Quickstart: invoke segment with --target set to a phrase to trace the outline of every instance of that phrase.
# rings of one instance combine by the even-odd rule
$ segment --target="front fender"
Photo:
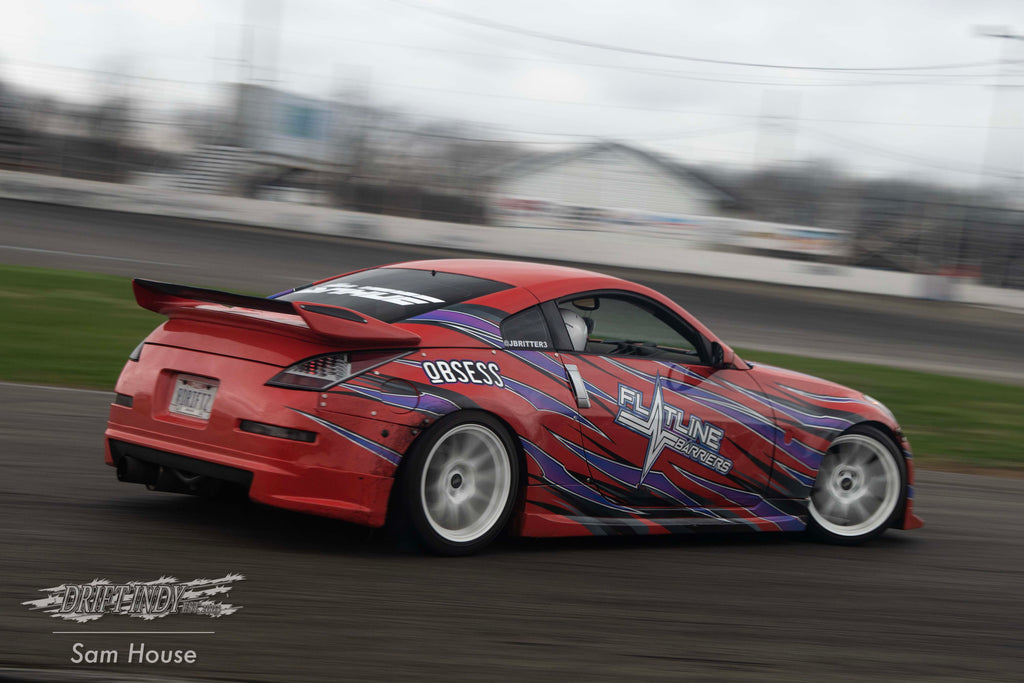
[[[822,458],[834,439],[857,424],[873,424],[890,436],[905,460],[907,477],[904,508],[900,526],[907,529],[920,527],[923,522],[912,513],[914,472],[912,454],[909,443],[894,416],[884,405],[856,390],[816,377],[780,368],[757,364],[751,370],[762,391],[758,399],[771,408],[777,425],[775,459],[769,489],[769,496],[802,499],[809,497]]]

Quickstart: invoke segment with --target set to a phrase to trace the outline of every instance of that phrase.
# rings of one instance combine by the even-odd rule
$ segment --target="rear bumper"
[[[157,467],[165,468],[182,481],[193,475],[232,483],[247,489],[250,499],[273,506],[378,527],[385,523],[389,497],[398,463],[417,433],[412,427],[391,421],[327,411],[321,394],[265,386],[275,369],[265,364],[171,347],[147,345],[139,362],[129,362],[118,381],[116,392],[132,399],[112,404],[105,439],[107,464],[116,467],[127,459],[140,462],[142,475],[124,479],[149,484],[147,477]],[[169,413],[168,409],[174,380],[179,373],[205,377],[220,383],[207,420]],[[313,440],[296,440],[246,430],[244,421],[315,434]]]
[[[138,434],[124,434],[115,429],[107,429],[106,462],[121,470],[127,458],[158,466],[233,484],[246,490],[250,500],[290,510],[334,518],[371,527],[384,526],[393,477],[374,475],[320,467],[309,467],[298,469],[269,466],[251,461],[241,463],[233,458],[220,458],[206,450],[177,445],[174,452],[161,449],[167,445],[159,439],[140,438]],[[131,438],[131,442],[122,439]]]

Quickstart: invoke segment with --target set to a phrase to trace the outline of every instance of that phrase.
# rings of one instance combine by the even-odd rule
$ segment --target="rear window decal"
[[[421,294],[378,286],[356,285],[348,283],[327,283],[303,289],[301,293],[325,293],[340,296],[352,296],[367,299],[371,299],[401,306],[407,306],[429,304],[443,304],[444,300]]]
[[[548,341],[532,340],[520,340],[504,339],[503,341],[505,348],[541,348],[545,349],[549,347]]]
[[[340,306],[387,323],[403,321],[443,308],[449,308],[460,303],[486,296],[510,288],[508,284],[466,275],[437,271],[386,267],[360,271],[305,286],[280,296],[281,300]]]

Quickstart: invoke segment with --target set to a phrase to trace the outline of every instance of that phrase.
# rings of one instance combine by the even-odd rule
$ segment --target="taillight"
[[[336,384],[350,376],[351,366],[346,352],[313,357],[302,361],[287,368],[270,380],[268,384],[272,385],[317,390]]]
[[[266,385],[297,389],[314,390],[318,391],[328,389],[348,379],[408,354],[407,350],[398,353],[390,352],[358,352],[325,354],[308,358],[290,366],[269,380]]]

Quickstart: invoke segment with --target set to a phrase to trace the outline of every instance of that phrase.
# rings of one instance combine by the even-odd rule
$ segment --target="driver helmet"
[[[559,311],[565,324],[574,351],[580,352],[584,350],[587,342],[588,330],[585,319],[574,311],[564,308],[559,308]]]

